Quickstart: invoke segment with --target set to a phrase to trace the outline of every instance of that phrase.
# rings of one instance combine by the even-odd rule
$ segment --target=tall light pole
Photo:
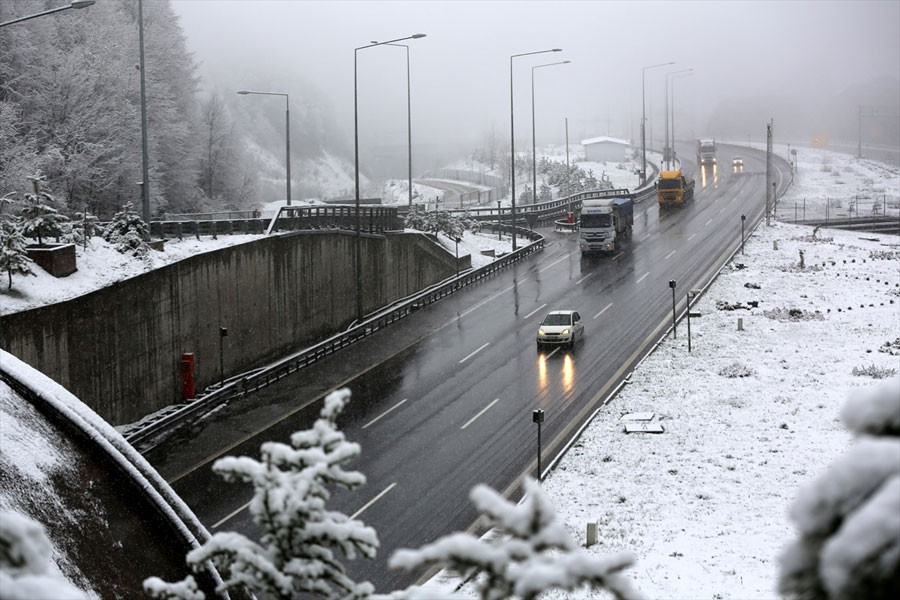
[[[388,45],[401,47],[405,48],[406,52],[407,81],[408,137],[408,201],[409,209],[412,210],[413,200],[412,165],[412,159],[411,124],[411,95],[410,72],[410,59],[409,46],[406,44],[385,43],[381,45]]]
[[[519,57],[554,52],[559,52],[563,50],[559,48],[523,53],[517,54],[510,56],[510,103],[511,133],[511,215],[512,249],[514,252],[517,248],[515,225],[516,221],[515,206],[516,208],[515,183],[515,158],[514,135],[514,122],[513,67],[513,59]]]
[[[679,77],[685,77],[693,74],[693,68],[667,74],[667,84],[670,76],[672,80],[671,85],[671,143],[673,147],[672,151],[673,159],[675,154],[674,149],[675,137],[674,106],[675,102],[674,97],[674,80]]]
[[[360,205],[359,156],[358,123],[358,51],[381,45],[386,45],[408,40],[424,38],[427,34],[421,33],[381,42],[374,42],[354,49],[354,151],[355,173],[355,254],[356,288],[357,321],[361,322],[363,317],[361,268],[361,228]]]
[[[286,106],[286,196],[286,204],[291,207],[291,169],[290,146],[290,126],[289,103],[289,95],[285,93],[268,92],[260,91],[241,90],[236,93],[243,95],[260,95],[281,96],[285,98]]]
[[[642,70],[642,108],[641,131],[642,164],[641,173],[641,186],[646,182],[646,146],[645,125],[646,121],[645,100],[645,76],[646,70],[659,67],[675,64],[674,62],[666,62],[643,67]]]
[[[563,61],[532,66],[531,81],[532,127],[532,154],[533,188],[533,203],[536,203],[537,199],[536,168],[536,139],[535,116],[535,103],[534,80],[534,73],[536,69],[558,65],[567,64],[572,61],[567,60]]]
[[[665,139],[664,156],[668,168],[672,159],[672,148],[670,148],[669,127],[669,113],[670,109],[669,96],[669,82],[671,76],[694,70],[692,69],[685,69],[683,70],[666,73],[665,108]],[[673,139],[670,143],[674,143]]]
[[[18,23],[35,18],[71,9],[81,9],[95,4],[95,0],[73,0],[70,4],[14,19],[0,23],[0,27],[1,27]]]
[[[149,240],[151,219],[150,212],[149,187],[149,163],[146,106],[144,43],[143,21],[142,14],[142,0],[138,0],[139,51],[140,87],[140,102],[142,145],[142,180],[141,184],[142,204],[142,213],[143,219],[147,226],[145,237]]]

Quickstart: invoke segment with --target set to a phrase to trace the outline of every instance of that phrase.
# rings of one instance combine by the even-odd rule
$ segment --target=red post
[[[194,374],[195,362],[193,353],[183,353],[180,364],[182,377],[182,397],[186,400],[195,398],[195,385]]]

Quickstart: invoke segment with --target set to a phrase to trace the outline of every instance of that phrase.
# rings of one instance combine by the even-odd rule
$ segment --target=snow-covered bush
[[[59,236],[62,232],[61,227],[69,218],[59,213],[57,209],[52,206],[56,201],[50,193],[40,189],[40,178],[33,178],[34,193],[25,194],[26,204],[21,210],[22,226],[22,233],[27,236],[36,237],[39,245],[43,244],[43,235],[54,235]]]
[[[897,375],[897,368],[883,367],[873,364],[862,367],[854,367],[852,370],[852,376],[866,376],[875,379],[883,379]]]
[[[6,272],[8,277],[8,289],[12,289],[12,275],[34,275],[30,265],[31,260],[28,256],[26,248],[27,243],[17,222],[13,221],[3,220],[0,223],[0,272]]]
[[[76,213],[73,219],[67,224],[63,233],[62,238],[65,242],[81,245],[85,245],[89,242],[91,238],[99,233],[98,218],[94,215],[87,213]]]
[[[103,239],[113,244],[118,252],[129,253],[139,258],[147,255],[149,247],[144,240],[149,231],[147,223],[135,212],[131,203],[127,203],[121,211],[116,213],[111,221],[107,225],[101,234]]]
[[[225,457],[215,462],[212,468],[228,481],[245,481],[254,484],[254,495],[248,509],[263,532],[258,543],[234,531],[216,533],[203,546],[188,553],[187,562],[197,572],[210,560],[224,576],[221,590],[241,588],[263,597],[287,600],[309,594],[330,598],[366,598],[375,590],[369,582],[356,583],[346,575],[338,554],[354,560],[358,555],[373,558],[379,543],[373,529],[338,512],[326,510],[325,505],[330,496],[329,487],[336,485],[351,489],[365,484],[365,477],[359,472],[343,470],[342,465],[355,459],[360,453],[360,445],[348,442],[335,423],[351,395],[348,389],[342,389],[327,395],[319,418],[310,430],[292,433],[290,445],[269,441],[261,445],[261,460],[245,457]],[[200,598],[191,576],[181,582],[167,583],[156,577],[145,581],[145,590],[155,598]]]
[[[735,362],[731,364],[721,368],[718,372],[719,375],[727,378],[740,378],[749,377],[755,374],[755,371],[751,368],[739,362]]]
[[[534,600],[547,590],[560,589],[571,591],[584,586],[607,590],[616,598],[635,598],[642,597],[621,572],[634,564],[634,557],[628,553],[618,553],[603,557],[595,556],[578,547],[556,515],[554,507],[538,483],[529,478],[524,481],[526,497],[518,506],[504,499],[499,493],[484,485],[477,486],[470,491],[470,499],[487,518],[488,525],[498,529],[503,538],[493,544],[467,533],[451,534],[417,550],[402,549],[394,553],[389,562],[390,567],[413,570],[423,566],[436,566],[447,569],[464,577],[473,577],[478,596],[483,600],[497,600],[516,597],[525,600]],[[421,588],[411,587],[395,596],[399,598],[424,598]]]
[[[789,545],[780,557],[779,589],[782,594],[795,598],[856,598],[879,599],[896,598],[900,592],[900,377],[895,377],[876,386],[862,389],[852,394],[841,413],[842,422],[859,438],[850,450],[834,462],[826,473],[800,490],[789,513],[801,537]]]
[[[476,221],[467,215],[457,217],[447,211],[434,211],[426,212],[415,210],[408,212],[404,223],[407,228],[430,232],[436,234],[441,233],[452,239],[459,238],[466,229],[472,229],[472,223]]]
[[[0,515],[0,598],[6,600],[33,599],[44,598],[58,600],[86,599],[87,595],[67,581],[63,576],[53,569],[49,560],[52,550],[51,544],[41,524],[15,511],[1,510]]]

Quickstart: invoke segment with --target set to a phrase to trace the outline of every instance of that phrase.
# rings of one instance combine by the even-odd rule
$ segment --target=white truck
[[[604,190],[601,197],[595,197],[583,200],[580,215],[579,232],[579,243],[582,254],[593,252],[614,252],[618,250],[624,237],[630,235],[633,224],[633,204],[631,193],[625,188],[615,190]]]
[[[716,143],[714,139],[699,139],[697,142],[697,162],[698,166],[711,166],[716,165],[717,161],[716,152]]]

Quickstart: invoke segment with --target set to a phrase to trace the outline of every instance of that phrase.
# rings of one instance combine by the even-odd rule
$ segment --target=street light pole
[[[283,93],[257,91],[241,90],[236,93],[243,95],[259,95],[284,96],[286,103],[286,192],[286,204],[291,207],[291,169],[290,146],[290,125],[289,102],[289,94]]]
[[[73,0],[70,4],[37,13],[14,19],[1,23],[0,26],[1,27],[18,23],[39,17],[71,9],[81,9],[95,4],[95,0]]]
[[[669,112],[670,108],[669,99],[669,78],[674,75],[678,75],[691,72],[694,69],[683,69],[680,71],[673,71],[670,73],[666,73],[666,146],[663,150],[666,160],[666,167],[671,168],[671,162],[674,158],[674,149],[669,146],[670,142],[673,147],[675,144],[675,137],[674,126],[673,128],[671,142],[669,138]],[[675,121],[675,111],[672,107],[672,121]]]
[[[563,51],[559,48],[517,54],[510,56],[510,107],[511,129],[511,170],[510,174],[511,198],[511,217],[512,249],[514,252],[517,248],[515,225],[516,220],[515,205],[516,207],[515,184],[515,167],[514,126],[513,59],[519,57],[545,53]]]
[[[534,80],[534,73],[536,69],[546,67],[571,63],[567,60],[558,62],[550,63],[534,66],[532,66],[531,81],[532,127],[532,160],[533,182],[533,204],[537,202],[536,164],[536,139],[535,116],[535,103]]]
[[[357,321],[361,322],[363,318],[361,266],[361,232],[360,199],[359,158],[358,113],[358,51],[381,45],[386,45],[407,40],[425,38],[426,34],[418,33],[410,36],[388,40],[384,42],[374,42],[354,49],[354,162],[355,168],[354,172],[355,182],[355,255],[356,289]]]
[[[409,209],[412,210],[413,200],[412,165],[412,152],[411,129],[411,100],[410,65],[410,57],[409,46],[406,44],[385,43],[381,45],[388,45],[401,47],[405,48],[406,52],[407,82],[408,136],[408,199]]]
[[[641,131],[642,166],[641,171],[641,186],[643,186],[646,181],[646,146],[645,125],[646,121],[645,100],[645,73],[648,69],[675,64],[674,62],[666,62],[643,67],[642,70],[642,108]]]
[[[142,145],[142,183],[141,187],[142,201],[142,217],[147,226],[146,240],[150,240],[150,226],[151,222],[149,192],[149,167],[147,125],[146,106],[144,43],[142,8],[142,0],[138,0],[139,51],[140,87],[140,102]]]
[[[673,147],[672,151],[673,159],[675,154],[674,149],[675,137],[674,106],[675,102],[674,97],[674,80],[679,76],[683,77],[691,75],[694,70],[691,68],[667,74],[667,84],[669,75],[672,75],[671,91],[672,89],[671,100],[671,143]]]

